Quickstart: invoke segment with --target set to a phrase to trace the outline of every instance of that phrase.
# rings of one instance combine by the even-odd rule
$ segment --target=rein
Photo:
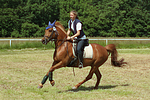
[[[46,41],[51,41],[49,40],[57,42],[55,41],[62,41],[60,45],[58,46],[56,46],[58,47],[54,49],[58,49],[65,41],[67,41],[67,56],[68,54],[69,58],[74,59],[70,56],[69,56],[68,45],[68,41],[65,39],[67,38],[67,34],[64,39],[60,39],[60,40],[57,39],[52,39],[53,34],[55,33],[55,38],[58,36],[56,35],[60,35],[59,34],[57,30],[55,31],[53,30],[51,35],[49,36],[50,37],[44,35],[45,40],[45,44],[48,42]],[[47,37],[48,39],[45,38]]]
[[[49,40],[57,42],[58,41],[62,41],[60,45],[58,47],[57,45],[57,49],[55,46],[55,50],[56,50],[66,41],[67,41],[67,55],[68,55],[70,59],[75,59],[73,58],[69,55],[68,46],[68,41],[65,39],[67,38],[67,34],[64,39],[59,39],[61,40],[56,39],[59,34],[57,30],[53,31],[55,30],[52,30],[52,33],[49,37],[44,35],[45,40],[45,44],[48,42],[46,41],[51,41]],[[55,38],[53,40],[52,37],[55,32]],[[75,77],[75,75],[74,68],[73,66],[73,72]],[[49,39],[46,39],[47,38]]]
[[[59,48],[65,41],[67,37],[67,34],[63,40],[57,40],[57,39],[54,41],[62,41],[60,45],[56,48],[55,49]]]

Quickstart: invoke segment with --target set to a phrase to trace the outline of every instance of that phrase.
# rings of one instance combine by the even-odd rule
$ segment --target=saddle
[[[84,48],[83,54],[83,58],[87,58],[92,59],[93,57],[93,49],[91,45],[91,44],[88,43],[88,39],[85,39],[85,41],[87,41]],[[72,49],[74,57],[73,59],[68,66],[70,66],[74,65],[75,62],[77,62],[78,56],[77,58],[76,52],[77,48],[77,44],[79,40],[73,40],[72,46],[73,45]]]
[[[85,39],[85,41],[87,41],[84,48],[83,54],[83,58],[93,58],[93,49],[91,45],[91,44],[88,43],[88,39]],[[73,41],[73,48],[72,46],[73,54],[76,58],[77,56],[76,54],[77,46],[78,41],[74,40]]]

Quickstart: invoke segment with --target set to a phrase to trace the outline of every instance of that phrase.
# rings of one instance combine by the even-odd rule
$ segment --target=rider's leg
[[[82,68],[83,66],[83,56],[84,44],[84,40],[82,40],[78,42],[77,49],[77,54],[79,61],[79,68]]]
[[[83,68],[83,53],[81,52],[79,53],[78,53],[79,65],[78,67],[81,68]]]

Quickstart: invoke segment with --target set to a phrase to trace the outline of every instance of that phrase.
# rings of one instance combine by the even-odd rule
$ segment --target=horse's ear
[[[52,24],[52,26],[55,26],[56,19]]]
[[[51,25],[51,22],[49,21],[48,25]]]
[[[49,21],[48,25],[51,25],[51,22]]]

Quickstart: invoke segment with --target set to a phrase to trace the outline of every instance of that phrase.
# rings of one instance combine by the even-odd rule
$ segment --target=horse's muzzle
[[[46,45],[47,43],[47,39],[42,39],[42,41],[41,42]]]

